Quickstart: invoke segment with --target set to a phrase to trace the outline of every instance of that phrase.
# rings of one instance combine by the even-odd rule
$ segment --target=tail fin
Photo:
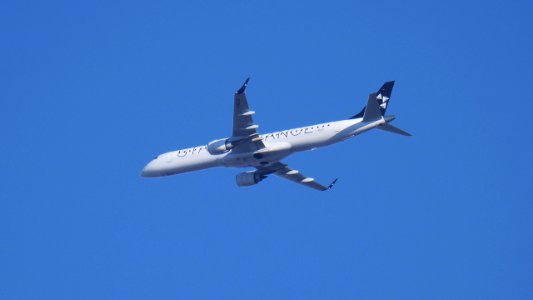
[[[376,97],[378,100],[379,108],[380,106],[381,115],[384,115],[385,113],[391,96],[395,81],[389,81],[385,83],[384,83],[380,89],[376,92]],[[361,112],[349,118],[351,119],[360,118],[364,116],[366,108],[366,105],[361,111]]]
[[[369,122],[378,120],[382,118],[382,113],[380,103],[376,93],[373,93],[369,95],[368,101],[364,111],[363,118],[363,122]]]

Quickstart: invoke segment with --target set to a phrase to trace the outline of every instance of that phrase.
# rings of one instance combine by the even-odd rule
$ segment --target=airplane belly
[[[276,162],[288,156],[293,153],[291,144],[286,142],[271,142],[269,143],[265,143],[265,148],[259,150],[254,152],[240,153],[230,153],[220,160],[220,164],[227,167],[250,167],[264,165],[269,163]]]

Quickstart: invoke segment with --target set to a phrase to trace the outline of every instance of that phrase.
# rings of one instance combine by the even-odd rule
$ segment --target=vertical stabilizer
[[[395,81],[389,81],[385,83],[384,83],[380,89],[376,92],[376,97],[381,111],[381,115],[384,115],[386,111],[388,104],[389,100],[390,100]],[[351,117],[350,119],[360,118],[364,116],[365,111],[367,107],[365,106],[359,113]]]
[[[382,118],[382,113],[380,105],[378,100],[378,96],[375,92],[369,95],[369,96],[365,111],[364,110],[363,118],[363,122],[369,122],[378,120]]]
[[[395,81],[390,81],[383,84],[383,86],[378,90],[377,95],[377,97],[382,115],[386,114],[385,113],[391,96]]]

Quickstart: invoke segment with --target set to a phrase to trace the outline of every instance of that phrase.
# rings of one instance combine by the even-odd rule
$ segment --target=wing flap
[[[316,181],[314,178],[305,176],[297,170],[295,170],[280,162],[276,162],[267,166],[256,167],[262,175],[266,175],[273,174],[283,178],[316,190],[323,191],[331,189],[338,179],[336,179],[330,184],[326,186]]]
[[[236,145],[233,151],[240,152],[247,152],[256,151],[265,148],[265,146],[257,131],[258,125],[254,123],[252,116],[255,114],[256,111],[250,110],[245,92],[249,79],[249,77],[235,94],[234,97],[233,130],[231,139]]]

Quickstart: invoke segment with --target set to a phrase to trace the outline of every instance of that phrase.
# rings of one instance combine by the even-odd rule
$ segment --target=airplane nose
[[[141,176],[144,177],[154,177],[158,176],[158,172],[155,159],[154,159],[145,166],[141,172]]]

